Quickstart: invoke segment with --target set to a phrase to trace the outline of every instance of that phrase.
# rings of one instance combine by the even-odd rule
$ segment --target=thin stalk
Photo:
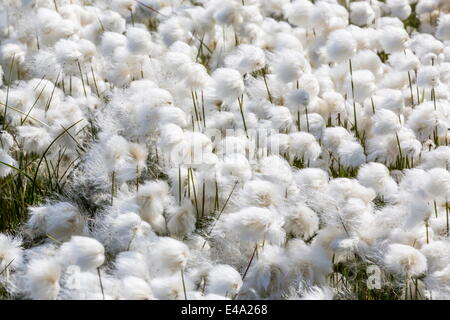
[[[97,96],[100,97],[100,96],[96,80],[93,69],[92,65],[91,68],[91,73],[93,78],[94,84],[96,91]]]
[[[202,109],[202,115],[204,127],[206,130],[206,122],[205,109],[204,98],[203,91],[201,91],[201,95]]]
[[[115,171],[112,172],[111,181],[111,205],[113,205],[113,202],[115,190]]]
[[[416,88],[417,100],[417,104],[420,104],[420,99],[419,88],[416,80]],[[415,70],[415,76],[417,80],[417,70]]]
[[[356,137],[359,138],[359,135],[357,121],[356,104],[355,100],[354,87],[353,76],[352,63],[350,58],[349,61],[349,65],[351,81],[352,100],[353,102],[354,120],[354,125]]]
[[[12,264],[15,259],[12,259],[5,267],[1,272],[0,270],[0,276],[5,272],[7,271],[8,267]]]
[[[191,95],[194,108],[195,116],[197,121],[199,121],[199,117],[197,109],[196,101],[195,100],[194,93],[195,92],[191,91]]]
[[[40,47],[39,38],[37,32],[36,33],[36,43],[37,51],[40,51]]]
[[[219,209],[219,205],[218,190],[218,186],[217,179],[215,179],[215,195],[214,210],[218,210]]]
[[[433,101],[434,106],[434,110],[436,110],[437,106],[436,105],[436,98],[435,91],[434,87],[432,88],[431,89],[431,97]]]
[[[181,273],[181,276],[183,288],[185,300],[187,300],[186,286],[185,285],[184,274],[183,269],[180,269]]]
[[[446,211],[446,225],[447,237],[449,237],[450,226],[449,223],[449,207],[447,199],[446,201],[446,205],[445,203]]]
[[[191,195],[190,189],[191,191],[190,182],[190,171],[188,167],[187,171],[188,169],[187,174],[188,172],[187,178],[188,184],[188,188],[187,193],[188,191],[188,196],[190,199],[190,193]]]
[[[131,251],[130,250],[132,243],[134,240],[136,236],[137,231],[136,228],[133,230],[133,234],[132,237],[129,242],[127,248],[126,252],[127,251]]]
[[[418,297],[418,279],[415,279],[415,298],[417,301]]]
[[[9,76],[8,85],[6,94],[5,107],[3,119],[3,130],[7,129],[6,128],[6,124],[7,116],[6,118],[7,113],[8,103],[9,98],[9,94],[11,83],[12,72],[15,59],[15,54],[14,52],[10,65]]]
[[[268,96],[270,103],[273,103],[272,96],[271,94],[267,83],[265,70],[263,68],[263,77],[265,85],[268,95]]]
[[[401,149],[401,145],[399,139],[397,131],[395,134],[396,134],[396,138],[399,151],[400,157],[400,159],[403,159],[402,151]]]
[[[405,294],[404,299],[407,300],[408,286],[408,275],[406,275],[405,280]]]
[[[307,126],[307,130],[308,134],[310,132],[309,119],[308,114],[308,110],[307,106],[305,106],[306,120]]]
[[[256,244],[252,254],[250,258],[249,262],[243,275],[242,280],[244,280],[247,274],[253,260],[257,251],[258,245]]]
[[[60,72],[59,72],[56,78],[53,89],[52,90],[51,96],[50,97],[46,105],[45,109],[46,113],[50,107],[51,102],[53,98],[56,87],[60,76]]]
[[[205,199],[205,181],[203,181],[202,192],[202,204],[201,217],[205,216],[204,215]]]
[[[101,277],[100,268],[99,266],[97,269],[97,270],[99,281],[100,286],[102,294],[103,300],[105,300],[104,290]]]
[[[414,109],[414,99],[413,94],[412,83],[410,73],[408,69],[408,77],[410,92],[410,94],[412,106]]]
[[[189,168],[190,172],[191,172],[190,176],[192,183],[193,190],[194,194],[194,201],[196,209],[197,215],[198,218],[199,213],[197,197],[195,185],[193,171],[192,173],[192,168]]]
[[[81,68],[79,61],[77,61],[77,63],[79,70],[82,83],[83,86],[84,96],[87,97],[86,88],[85,89],[85,84]]]
[[[209,236],[220,218],[228,203],[238,183],[238,181],[236,181],[232,189],[225,202],[223,206],[211,228],[207,234],[207,236]],[[205,240],[202,246],[202,250],[203,249],[207,241]],[[217,186],[217,181],[216,184]]]
[[[178,196],[179,204],[181,207],[181,188],[182,190],[181,183],[181,167],[179,167],[178,170],[178,189],[179,194]]]
[[[246,123],[244,114],[243,109],[243,100],[244,96],[242,95],[240,99],[238,96],[238,101],[240,109],[240,111],[243,122],[244,127],[247,138],[248,138],[247,126]]]
[[[102,32],[105,32],[106,31],[102,22],[98,16],[96,13],[96,15],[97,19],[101,28]]]
[[[134,17],[132,10],[130,10],[130,15],[131,15],[130,19],[131,17],[132,26],[134,27],[135,24]]]
[[[435,217],[438,218],[437,205],[436,200],[432,201],[434,202],[434,205]]]
[[[37,103],[43,92],[46,87],[47,83],[43,86],[43,87],[41,91],[39,93],[33,104],[28,111],[25,117],[26,118],[21,119],[21,125],[23,125],[29,116],[29,115]]]
[[[136,182],[135,180],[136,186],[136,192],[140,191],[139,190],[139,169],[137,165],[136,168]]]

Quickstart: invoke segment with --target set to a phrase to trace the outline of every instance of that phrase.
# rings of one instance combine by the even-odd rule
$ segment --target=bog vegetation
[[[0,295],[5,299],[450,299],[450,234],[449,217],[450,179],[450,4],[447,0],[208,0],[2,0],[0,6]]]

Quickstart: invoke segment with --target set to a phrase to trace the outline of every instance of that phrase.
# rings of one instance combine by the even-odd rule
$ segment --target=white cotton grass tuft
[[[311,99],[309,93],[305,89],[302,88],[290,91],[286,99],[286,103],[294,109],[299,108],[303,108],[309,105]]]
[[[250,208],[243,209],[237,212],[228,214],[223,218],[222,222],[225,232],[231,232],[236,234],[242,242],[258,243],[264,240],[268,241],[271,243],[278,244],[285,240],[285,231],[281,228],[282,224],[282,219],[278,217],[270,210],[265,208],[249,207]]]
[[[9,155],[5,150],[1,149],[0,150],[0,162],[1,160],[0,167],[0,177],[5,177],[9,175],[13,172],[13,168],[11,168],[16,166],[16,160]]]
[[[95,239],[87,237],[76,236],[72,236],[70,241],[63,243],[60,249],[60,253],[63,258],[64,263],[69,264],[74,264],[79,266],[83,270],[91,270],[95,269],[99,267],[104,263],[105,259],[105,251],[103,245]]]
[[[30,298],[34,300],[55,300],[58,296],[61,287],[60,280],[62,269],[60,263],[55,259],[47,258],[45,259],[34,259],[28,264],[24,279],[26,290],[25,290]]]
[[[85,218],[80,213],[77,207],[68,202],[61,202],[39,207],[31,207],[29,210],[31,214],[27,223],[27,228],[31,235],[34,237],[42,235],[47,235],[55,238],[58,240],[68,240],[73,235],[82,235],[85,228]]]
[[[253,45],[243,44],[238,46],[233,54],[228,55],[225,59],[225,65],[230,68],[238,70],[243,74],[250,73],[257,71],[265,66],[265,56],[264,51],[260,48]]]
[[[6,131],[5,130],[1,130],[0,133],[0,149],[2,149],[8,151],[13,147],[15,143],[14,140],[13,136]]]
[[[321,148],[314,136],[306,132],[296,132],[289,135],[289,152],[293,159],[298,159],[303,161],[306,163],[310,163],[314,161],[318,158],[321,153]]]
[[[338,62],[345,61],[351,58],[355,54],[356,50],[356,42],[351,33],[346,30],[342,29],[331,32],[328,38],[326,45],[326,51],[328,56],[331,61]]]
[[[300,299],[301,300],[333,300],[334,294],[333,290],[327,287],[322,287],[324,288],[318,287],[313,287],[305,290],[303,294]]]
[[[392,271],[396,273],[400,274],[404,276],[412,276],[414,277],[419,276],[424,273],[427,269],[427,260],[425,256],[419,251],[411,246],[400,244],[392,244],[388,246],[387,251],[384,257],[384,262],[387,268]]]
[[[275,53],[271,59],[273,62],[273,71],[277,78],[283,82],[286,83],[297,81],[305,71],[308,71],[308,63],[302,54],[293,50],[285,49],[276,53]]]
[[[357,70],[352,73],[352,75],[348,75],[345,81],[345,85],[347,94],[347,96],[352,97],[354,92],[354,98],[356,102],[361,102],[370,97],[375,90],[376,86],[375,85],[375,78],[373,74],[368,70]]]
[[[289,22],[297,26],[302,27],[308,27],[314,5],[310,2],[306,0],[296,0],[291,3],[285,7],[285,13]]]
[[[430,89],[431,88],[437,87],[439,83],[439,72],[435,67],[431,66],[424,66],[418,70],[417,81],[418,86],[422,88]]]
[[[211,82],[211,78],[207,72],[206,68],[202,65],[197,63],[193,64],[190,64],[187,73],[185,80],[186,85],[192,90],[196,91],[197,90],[203,90],[207,85],[207,84]]]
[[[401,129],[401,124],[398,117],[395,113],[390,110],[386,109],[378,109],[373,116],[373,124],[372,131],[377,135],[383,135],[391,133],[395,133]]]
[[[246,280],[245,287],[242,288],[240,294],[244,296],[248,295],[254,298],[270,298],[275,299],[283,293],[281,293],[285,279],[284,275],[287,273],[287,259],[284,248],[268,244],[265,244],[259,253],[259,258],[254,264],[250,266]]]
[[[213,75],[213,79],[215,83],[215,93],[218,99],[228,102],[236,101],[243,93],[244,89],[244,85],[243,80],[241,74],[237,71],[233,69],[227,68],[220,68],[215,71]]]
[[[242,195],[240,195],[240,201],[250,206],[256,206],[264,208],[271,208],[279,206],[282,200],[281,196],[282,192],[279,187],[275,184],[271,182],[259,179],[256,179],[249,181],[243,186]]]
[[[445,41],[446,40],[450,40],[450,33],[449,29],[450,25],[450,14],[443,14],[439,17],[438,24],[436,31],[436,37],[441,40]]]
[[[0,234],[0,270],[2,270],[2,276],[7,276],[10,274],[10,270],[14,270],[18,266],[21,264],[23,257],[22,247],[22,243],[21,239],[10,236],[4,234]]]
[[[411,13],[411,9],[410,4],[408,0],[387,0],[386,2],[386,6],[389,11],[390,11],[391,15],[400,19],[400,20],[404,20],[409,17]]]
[[[114,271],[115,275],[119,278],[124,278],[130,276],[146,280],[150,279],[149,268],[144,255],[138,252],[132,251],[125,251],[118,254],[115,260],[114,265]]]
[[[280,106],[278,107],[274,107],[269,109],[267,113],[268,113],[268,117],[269,119],[272,123],[272,127],[275,129],[282,131],[288,129],[292,124],[292,118],[291,113],[289,109],[285,107]]]
[[[124,299],[129,300],[152,300],[154,299],[152,291],[150,286],[145,280],[135,277],[129,276],[121,279],[121,294]]]
[[[0,230],[0,296],[10,299],[94,299],[137,300],[168,299],[304,299],[380,298],[379,293],[367,291],[366,279],[335,270],[361,269],[367,261],[377,264],[385,282],[382,296],[392,299],[450,299],[449,237],[450,161],[450,6],[443,0],[334,1],[286,0],[137,1],[127,0],[76,2],[37,0],[34,10],[31,1],[2,1],[0,17]]]
[[[241,276],[235,269],[228,265],[216,265],[208,272],[206,280],[206,293],[210,294],[214,294],[221,295],[227,297],[233,297],[240,289],[242,285],[242,281]]]
[[[167,201],[168,188],[167,184],[163,181],[150,181],[139,188],[139,192],[137,193],[136,200],[139,207],[139,214],[143,220],[149,223],[156,232],[164,232],[166,229],[166,223],[163,214],[165,204]]]
[[[450,173],[448,170],[441,168],[434,168],[427,171],[429,177],[425,183],[425,189],[431,197],[436,198],[447,199],[450,195]]]
[[[184,243],[174,239],[167,237],[162,237],[155,245],[152,251],[153,256],[154,254],[155,261],[158,266],[162,271],[166,271],[174,273],[184,269],[187,263],[189,256],[189,249]]]
[[[346,168],[355,168],[361,165],[366,162],[366,156],[364,153],[363,147],[358,142],[350,140],[345,140],[340,143],[337,151],[339,158],[341,164]]]
[[[142,28],[130,28],[126,30],[127,42],[127,47],[130,52],[134,54],[148,54],[152,44],[151,41],[151,36],[149,32]]]
[[[395,200],[398,192],[398,187],[394,179],[390,176],[388,168],[382,164],[373,162],[371,162],[361,166],[358,171],[358,175],[357,177],[360,184],[366,187],[371,188],[379,194],[383,196],[387,200]]]
[[[319,229],[319,219],[316,213],[307,206],[303,204],[299,204],[294,207],[289,209],[286,214],[284,228],[288,234],[291,234],[302,239],[307,240],[314,236]]]
[[[408,33],[402,28],[397,27],[393,26],[387,26],[380,30],[379,41],[383,49],[388,53],[393,53],[401,51],[406,49],[406,44],[409,39]]]
[[[168,212],[169,217],[167,220],[167,228],[169,232],[172,237],[181,239],[185,236],[191,234],[195,229],[196,218],[195,213],[195,209],[192,204],[184,203],[179,207],[175,207]]]
[[[322,169],[316,168],[305,168],[307,169],[302,169],[296,172],[295,177],[295,182],[302,190],[315,192],[318,191],[325,191],[328,184],[329,178],[328,173]]]
[[[359,2],[351,2],[350,5],[350,18],[351,22],[359,26],[362,26],[369,25],[374,21],[375,17],[375,13],[373,9],[370,5],[370,4],[366,2],[361,1]]]
[[[102,231],[98,234],[105,243],[109,250],[115,252],[132,249],[139,245],[139,241],[143,238],[151,239],[156,236],[153,232],[151,226],[141,219],[139,215],[133,212],[126,212],[118,216],[105,219]]]
[[[422,254],[424,254],[427,259],[428,264],[430,272],[433,272],[444,269],[448,265],[447,263],[450,253],[448,250],[448,243],[445,241],[434,241],[430,243],[423,246],[420,250]]]
[[[184,287],[180,273],[179,273],[168,276],[164,276],[155,278],[151,280],[150,285],[153,294],[156,299],[165,300],[185,300],[184,289],[189,292],[194,286],[190,279],[186,277],[184,283]],[[190,297],[188,294],[187,296],[188,300]]]

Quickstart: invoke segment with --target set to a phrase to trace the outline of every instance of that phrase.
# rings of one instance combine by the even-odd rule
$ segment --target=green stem
[[[181,273],[181,276],[183,288],[185,300],[187,300],[187,295],[186,288],[185,284],[184,275],[183,269],[180,269]]]
[[[244,280],[247,274],[253,260],[257,251],[258,245],[256,244],[252,254],[250,258],[249,262],[243,275],[242,280]]]
[[[352,100],[353,102],[354,119],[354,123],[355,133],[356,137],[359,138],[359,135],[357,121],[356,104],[355,100],[354,87],[353,77],[352,64],[351,59],[349,59],[349,65],[351,81]]]
[[[243,109],[243,100],[244,96],[242,95],[240,99],[238,96],[238,101],[240,109],[240,111],[243,122],[244,127],[247,138],[248,138],[247,126],[246,123],[244,114]]]

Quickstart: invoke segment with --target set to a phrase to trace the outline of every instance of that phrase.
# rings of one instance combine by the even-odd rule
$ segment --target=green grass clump
[[[68,130],[77,124],[78,122],[65,129],[53,140],[42,154],[28,154],[24,152],[20,143],[15,138],[16,150],[11,154],[16,161],[16,165],[12,166],[2,162],[0,164],[8,166],[12,169],[12,173],[7,176],[0,179],[0,232],[16,233],[20,231],[20,226],[26,219],[28,215],[28,208],[41,202],[46,199],[51,198],[63,193],[67,180],[81,155],[84,149],[80,144],[77,148],[78,158],[71,160],[66,154],[66,149],[56,143],[61,137],[68,133]]]

